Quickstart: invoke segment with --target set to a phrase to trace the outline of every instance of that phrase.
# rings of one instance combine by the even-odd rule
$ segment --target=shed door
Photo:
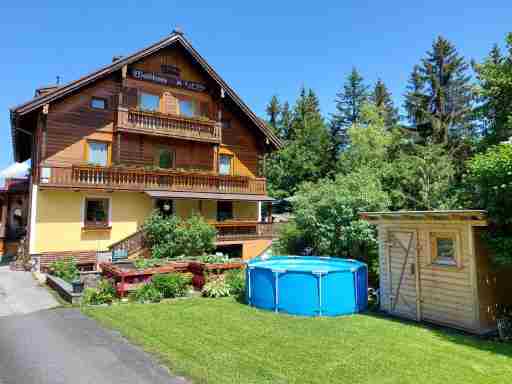
[[[390,301],[390,312],[396,315],[419,320],[418,299],[416,280],[417,266],[417,233],[414,231],[404,231],[390,230],[388,233],[389,248],[388,253],[388,266]]]

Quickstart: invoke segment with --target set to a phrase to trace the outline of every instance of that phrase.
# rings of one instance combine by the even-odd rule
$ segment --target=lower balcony
[[[49,187],[53,188],[117,190],[134,191],[164,191],[187,192],[228,193],[259,195],[266,195],[266,178],[254,178],[243,176],[230,176],[202,173],[171,171],[156,171],[133,168],[81,166],[69,166],[65,167],[55,166],[41,167],[39,174],[41,188]]]
[[[218,222],[213,224],[217,230],[217,242],[223,242],[240,241],[258,239],[271,239],[276,236],[273,230],[273,223],[263,223],[255,221],[254,222],[248,221],[234,221]]]

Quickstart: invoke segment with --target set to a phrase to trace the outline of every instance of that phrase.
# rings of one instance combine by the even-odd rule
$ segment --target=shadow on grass
[[[392,322],[411,326],[431,331],[434,336],[449,342],[497,354],[512,358],[512,343],[499,341],[495,334],[481,336],[472,334],[464,331],[436,324],[424,322],[418,322],[393,316],[383,312],[377,311],[368,311],[360,314],[362,316],[366,316],[386,320]]]

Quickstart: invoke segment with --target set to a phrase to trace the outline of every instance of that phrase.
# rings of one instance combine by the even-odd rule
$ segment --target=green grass
[[[512,345],[484,341],[474,337],[432,329],[372,315],[362,315],[334,318],[301,318],[261,311],[238,303],[232,299],[212,299],[196,298],[149,305],[130,304],[86,309],[86,313],[104,325],[118,330],[130,340],[157,354],[172,371],[186,376],[200,383],[379,383],[450,384],[465,383],[512,383]]]

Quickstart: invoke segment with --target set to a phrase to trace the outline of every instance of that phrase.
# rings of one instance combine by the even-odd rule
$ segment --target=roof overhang
[[[413,223],[443,223],[447,224],[456,223],[466,223],[475,226],[487,226],[487,211],[483,210],[434,210],[432,211],[405,211],[383,212],[362,212],[359,214],[360,218],[369,222],[377,224],[395,223],[399,222],[404,223],[408,222]]]
[[[255,114],[242,100],[238,95],[217,73],[193,47],[183,35],[182,33],[174,33],[152,45],[133,54],[118,60],[100,69],[81,78],[15,107],[11,108],[11,132],[13,140],[13,146],[15,157],[18,161],[17,154],[17,136],[16,131],[17,120],[21,117],[37,110],[41,108],[45,105],[56,101],[98,80],[121,70],[125,66],[132,64],[162,49],[178,43],[192,56],[203,69],[219,86],[234,103],[263,134],[266,139],[266,143],[277,149],[281,148],[283,144],[280,138],[262,121]]]
[[[186,199],[209,200],[239,201],[256,202],[272,202],[274,199],[268,196],[262,195],[239,194],[221,193],[188,192],[173,191],[150,191],[145,191],[145,193],[154,199]]]

